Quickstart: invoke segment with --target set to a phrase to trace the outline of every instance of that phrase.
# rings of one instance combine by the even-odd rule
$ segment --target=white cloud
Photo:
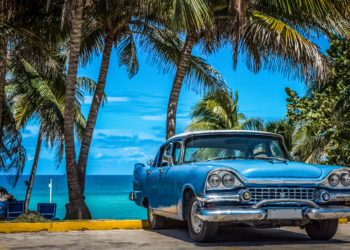
[[[129,131],[114,129],[95,129],[93,135],[94,139],[105,139],[105,136],[123,136],[132,138],[133,137],[137,137],[142,140],[151,140],[164,142],[164,138],[157,137],[157,136],[150,133],[141,132],[137,133],[133,133]]]
[[[128,102],[129,100],[129,98],[127,97],[107,97],[108,102]]]
[[[117,148],[117,147],[112,149],[108,148],[93,148],[91,154],[92,152],[93,157],[97,159],[104,157],[112,158],[114,157],[118,157],[121,159],[131,160],[136,159],[146,159],[151,158],[150,156],[144,153],[145,148],[141,147],[125,147]]]
[[[152,121],[165,121],[166,119],[166,115],[143,115],[145,116],[141,116],[142,121],[143,120]],[[189,115],[186,113],[179,113],[181,114],[177,114],[177,118],[180,119],[188,119]]]
[[[35,125],[27,125],[24,129],[25,133],[22,132],[22,136],[23,138],[36,137],[38,135],[39,131],[39,126]],[[30,131],[29,132],[29,133],[26,132]]]
[[[115,97],[111,96],[113,97],[107,97],[107,102],[110,103],[127,102],[129,101],[129,98],[127,97]],[[91,104],[92,102],[93,96],[85,96],[84,99],[85,97],[84,102],[84,104]]]
[[[141,116],[142,121],[143,120],[152,121],[165,121],[166,117],[165,115],[143,115],[145,116]]]

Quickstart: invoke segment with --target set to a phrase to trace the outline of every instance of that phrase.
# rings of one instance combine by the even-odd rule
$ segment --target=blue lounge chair
[[[24,213],[25,211],[25,205],[24,201],[17,201],[15,202],[7,202],[7,214],[6,219],[10,220],[15,219],[20,215]]]
[[[37,210],[38,213],[46,219],[51,220],[55,218],[56,212],[56,203],[38,203]]]
[[[6,214],[7,202],[5,201],[0,201],[0,220],[4,220],[6,216]]]

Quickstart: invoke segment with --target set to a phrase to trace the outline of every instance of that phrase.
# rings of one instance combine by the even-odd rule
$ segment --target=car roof
[[[283,138],[281,135],[274,133],[264,131],[246,130],[205,130],[203,131],[194,131],[182,133],[174,136],[168,139],[169,142],[169,140],[178,139],[193,135],[206,135],[225,134],[229,134],[236,135],[234,134],[241,135],[258,135],[267,136],[265,135],[277,137],[284,139]]]

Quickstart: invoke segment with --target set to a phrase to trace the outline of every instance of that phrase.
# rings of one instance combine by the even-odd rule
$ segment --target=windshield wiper
[[[208,161],[223,160],[232,159],[246,159],[243,157],[229,156],[227,157],[220,157],[212,158],[205,161]]]
[[[248,159],[262,160],[269,161],[280,161],[286,163],[287,163],[288,160],[284,158],[276,157],[249,157]]]

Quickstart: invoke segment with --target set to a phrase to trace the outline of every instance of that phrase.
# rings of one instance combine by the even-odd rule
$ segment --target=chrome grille
[[[248,188],[248,190],[251,194],[251,202],[258,202],[262,200],[271,199],[297,199],[312,200],[316,200],[317,198],[317,193],[315,188],[300,188],[284,187],[272,188],[268,187],[270,188]]]

